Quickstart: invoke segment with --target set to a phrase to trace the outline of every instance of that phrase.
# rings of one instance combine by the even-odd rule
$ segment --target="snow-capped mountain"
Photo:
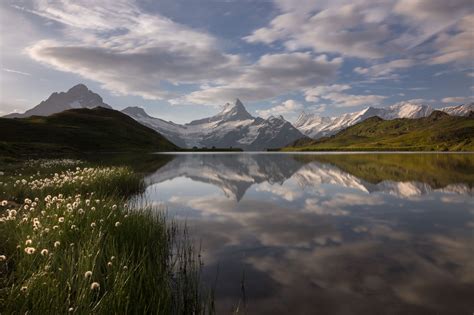
[[[469,103],[471,104],[466,104],[455,106],[445,107],[440,109],[440,110],[445,112],[450,115],[457,116],[468,116],[470,112],[474,112],[474,103]]]
[[[285,120],[282,116],[265,119],[258,117],[253,117],[245,108],[241,101],[237,99],[233,104],[229,103],[225,104],[220,112],[212,117],[196,120],[186,124],[182,125],[149,116],[140,108],[126,108],[123,112],[143,124],[152,128],[165,136],[170,140],[176,144],[185,147],[213,147],[227,148],[229,147],[240,148],[247,150],[263,150],[269,148],[276,148],[284,146],[298,139],[304,137],[292,124]]]
[[[424,105],[408,103],[402,103],[383,108],[368,107],[360,111],[351,113],[347,113],[340,116],[330,117],[323,117],[313,114],[309,114],[302,112],[294,125],[300,132],[307,136],[315,139],[332,135],[344,129],[371,117],[377,116],[385,120],[401,118],[409,118],[413,119],[430,116],[434,109],[428,105]],[[462,105],[442,108],[440,110],[452,115],[459,116],[464,116],[468,115],[470,111],[474,111],[474,103]]]
[[[46,116],[64,111],[65,110],[77,108],[93,108],[98,107],[111,108],[108,104],[104,103],[101,96],[91,91],[83,84],[77,84],[66,92],[54,93],[46,100],[24,113],[15,113],[4,116],[7,118],[21,118],[35,115],[40,116]]]
[[[122,110],[123,113],[131,117],[142,124],[155,130],[158,131],[169,140],[175,144],[181,147],[186,147],[186,144],[181,135],[182,135],[183,126],[172,122],[153,117],[148,115],[143,108],[139,107],[128,107]]]

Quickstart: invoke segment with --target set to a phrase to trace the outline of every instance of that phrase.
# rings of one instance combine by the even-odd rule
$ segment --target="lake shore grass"
[[[112,166],[93,166],[74,160],[25,162],[20,170],[16,167],[0,169],[0,264],[0,313],[5,314],[66,314],[175,314],[192,314],[212,313],[212,299],[201,286],[199,256],[188,240],[186,231],[164,217],[162,212],[152,208],[130,209],[127,201],[129,196],[139,193],[144,189],[142,178],[128,167]]]

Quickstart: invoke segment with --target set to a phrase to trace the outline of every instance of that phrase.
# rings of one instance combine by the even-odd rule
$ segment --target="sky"
[[[0,6],[0,115],[25,111],[45,99],[53,92],[66,91],[75,84],[83,83],[103,97],[105,102],[117,109],[140,105],[151,115],[181,123],[215,114],[223,104],[239,97],[251,114],[260,116],[281,115],[293,122],[301,111],[329,116],[356,111],[368,106],[382,107],[405,102],[429,104],[436,108],[469,102],[474,100],[474,2],[470,0],[169,0],[1,0]]]

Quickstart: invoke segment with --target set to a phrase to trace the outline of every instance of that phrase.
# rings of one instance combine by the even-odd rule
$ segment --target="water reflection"
[[[205,263],[204,278],[212,284],[218,271],[216,289],[218,312],[229,313],[239,304],[252,314],[362,314],[392,314],[473,313],[474,307],[471,296],[474,291],[474,155],[436,154],[397,154],[315,155],[263,154],[187,154],[177,156],[147,177],[147,199],[157,203],[164,203],[175,218],[186,220],[197,240],[201,241]],[[245,285],[245,302],[241,286],[242,278]]]

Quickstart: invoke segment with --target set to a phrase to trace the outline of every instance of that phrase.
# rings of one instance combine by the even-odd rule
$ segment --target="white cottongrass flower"
[[[115,227],[119,227],[121,224],[118,220],[115,224]]]
[[[117,205],[114,204],[112,207],[112,210],[116,210],[117,209]]]
[[[110,260],[107,264],[108,267],[112,267],[112,265],[113,265],[111,261]]]
[[[56,248],[60,246],[61,242],[60,244],[60,241],[55,241],[54,244],[55,249]]]
[[[7,200],[3,200],[1,203],[2,206],[7,206],[8,202]]]
[[[96,224],[97,223],[93,222],[90,224],[91,228],[95,228],[96,226]]]
[[[0,262],[6,261],[6,256],[4,255],[0,255]]]
[[[47,249],[42,249],[41,252],[40,252],[42,256],[47,256],[49,252]]]
[[[85,278],[87,279],[91,277],[92,275],[92,271],[86,271],[84,275]]]
[[[100,284],[97,282],[93,282],[91,285],[91,290],[95,290],[98,289],[96,290],[100,289]]]
[[[22,286],[20,290],[20,291],[24,293],[25,292],[27,291],[27,287],[26,286]]]
[[[60,223],[63,223],[65,219],[63,218],[65,217],[59,217],[58,220]]]
[[[68,310],[68,312],[73,312],[74,310],[73,306],[72,308],[71,306]]]
[[[35,251],[36,251],[34,247],[26,247],[24,250],[26,254],[30,255],[35,253]]]
[[[32,244],[32,240],[30,239],[29,239],[25,241],[25,245],[31,245]]]

